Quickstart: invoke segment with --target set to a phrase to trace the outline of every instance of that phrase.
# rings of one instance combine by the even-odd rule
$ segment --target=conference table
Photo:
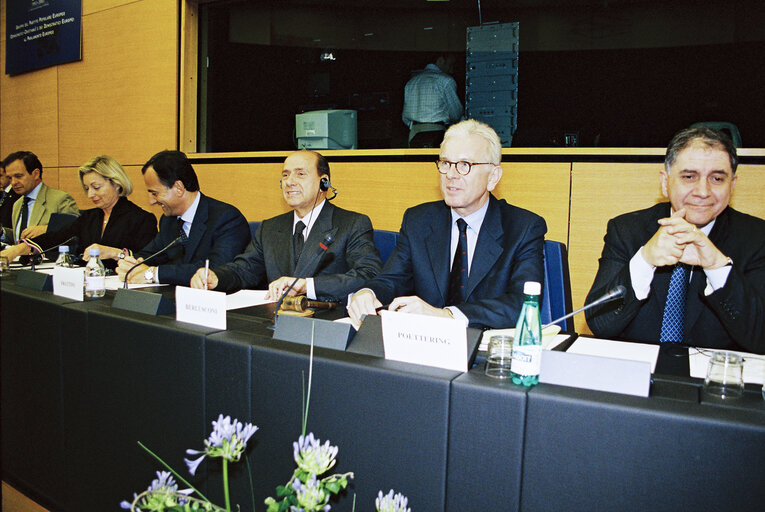
[[[758,387],[748,385],[743,398],[730,404],[707,401],[701,394],[701,382],[682,372],[653,375],[650,397],[646,398],[544,384],[528,389],[487,378],[480,366],[464,373],[392,361],[355,352],[315,348],[307,431],[339,447],[334,473],[354,472],[350,487],[332,505],[333,510],[359,510],[373,510],[377,492],[393,489],[408,496],[412,511],[524,510],[762,510],[765,499],[765,407]],[[201,449],[220,413],[259,426],[249,443],[246,460],[230,466],[232,501],[247,509],[264,510],[263,500],[289,479],[294,471],[293,444],[301,433],[301,411],[309,370],[309,346],[272,339],[272,305],[228,311],[226,331],[177,322],[173,316],[154,316],[111,307],[115,294],[79,302],[16,285],[14,273],[1,279],[0,343],[2,458],[3,479],[55,511],[117,510],[119,502],[146,488],[161,465],[136,444],[141,441],[216,503],[223,504],[220,462],[206,460],[192,478],[183,460],[186,448]],[[146,290],[173,299],[171,287]],[[251,494],[247,466],[252,472],[254,498]]]

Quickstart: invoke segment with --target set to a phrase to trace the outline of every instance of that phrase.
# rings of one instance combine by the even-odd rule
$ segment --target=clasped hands
[[[642,256],[646,262],[655,267],[674,265],[679,262],[709,270],[722,267],[728,263],[728,259],[709,239],[701,230],[684,219],[686,209],[680,209],[667,218],[662,218],[658,222],[661,226],[651,239],[642,247]]]

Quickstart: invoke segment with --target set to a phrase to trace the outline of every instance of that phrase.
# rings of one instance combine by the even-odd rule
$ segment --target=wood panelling
[[[737,170],[737,182],[735,186],[731,201],[731,205],[738,210],[761,218],[765,218],[765,165],[740,165]]]
[[[83,16],[125,5],[136,2],[136,0],[82,0],[82,12]]]
[[[662,200],[659,184],[659,172],[662,168],[662,164],[600,163],[573,163],[572,177],[571,210],[569,256],[573,308],[581,307],[597,272],[598,262],[602,249],[607,221],[620,214],[647,207]],[[577,332],[589,333],[582,313],[575,318],[575,325]]]
[[[114,157],[124,165],[142,164],[157,150],[177,147],[178,91],[178,5],[175,1],[157,1],[142,0],[117,7],[98,11],[83,17],[83,58],[81,62],[58,66],[59,79],[58,84],[59,115],[58,126],[60,166],[78,166],[93,156],[106,153]]]

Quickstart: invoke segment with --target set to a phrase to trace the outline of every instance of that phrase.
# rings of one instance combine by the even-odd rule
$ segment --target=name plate
[[[194,289],[187,287],[177,286],[175,290],[176,304],[176,320],[217,329],[226,330],[226,293],[207,290]]]
[[[56,267],[53,271],[53,294],[59,296],[79,301],[84,301],[84,268],[70,268]]]
[[[460,320],[382,310],[380,311],[384,349],[386,359],[435,367],[463,372],[468,372],[467,337],[465,326]]]
[[[651,373],[651,365],[647,362],[596,356],[557,351],[542,351],[540,382],[559,385],[645,397],[649,397]]]

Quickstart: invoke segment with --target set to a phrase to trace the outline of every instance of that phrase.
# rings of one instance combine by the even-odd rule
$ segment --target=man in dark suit
[[[541,217],[497,199],[491,193],[502,176],[500,140],[492,128],[474,120],[466,120],[450,127],[445,134],[437,164],[443,201],[421,204],[405,212],[397,245],[380,274],[352,297],[348,307],[350,318],[357,324],[363,315],[374,314],[377,308],[389,303],[389,310],[459,318],[472,327],[505,328],[515,324],[523,302],[523,286],[526,281],[544,282],[543,241],[547,226]]]
[[[162,254],[151,260],[151,265],[140,265],[130,273],[129,283],[158,283],[187,285],[195,270],[207,260],[214,266],[231,260],[244,249],[249,239],[249,227],[245,218],[235,207],[203,195],[200,191],[196,174],[184,153],[177,151],[163,151],[153,156],[141,169],[149,196],[149,204],[159,204],[164,212],[159,222],[159,233],[147,246],[137,253],[138,259],[128,255],[120,260],[117,272],[123,279],[128,270],[135,264],[166,247],[177,238],[181,240]]]
[[[207,289],[231,291],[243,288],[260,288],[268,286],[269,298],[278,299],[296,278],[300,277],[289,293],[327,301],[344,301],[346,296],[380,271],[381,263],[379,255],[374,245],[372,224],[367,216],[336,207],[326,200],[327,192],[331,187],[329,164],[323,156],[313,151],[298,151],[288,156],[284,163],[280,184],[285,200],[294,211],[266,220],[261,223],[247,249],[232,262],[215,268],[207,274]],[[204,288],[205,268],[200,268],[191,280],[191,287]],[[321,243],[329,235],[334,239],[323,255],[317,257]]]
[[[681,342],[693,346],[765,352],[765,221],[739,212],[730,207],[729,203],[737,178],[735,174],[738,161],[735,146],[725,134],[703,126],[680,131],[670,142],[660,176],[662,192],[669,202],[620,216],[609,221],[599,268],[587,301],[591,301],[616,285],[624,285],[627,291],[623,299],[587,311],[587,322],[595,335],[662,344]]]
[[[13,205],[20,195],[15,192],[11,185],[11,177],[6,173],[4,163],[0,160],[0,226],[7,228],[12,228],[12,215]],[[8,241],[10,243],[13,241],[11,236]]]

